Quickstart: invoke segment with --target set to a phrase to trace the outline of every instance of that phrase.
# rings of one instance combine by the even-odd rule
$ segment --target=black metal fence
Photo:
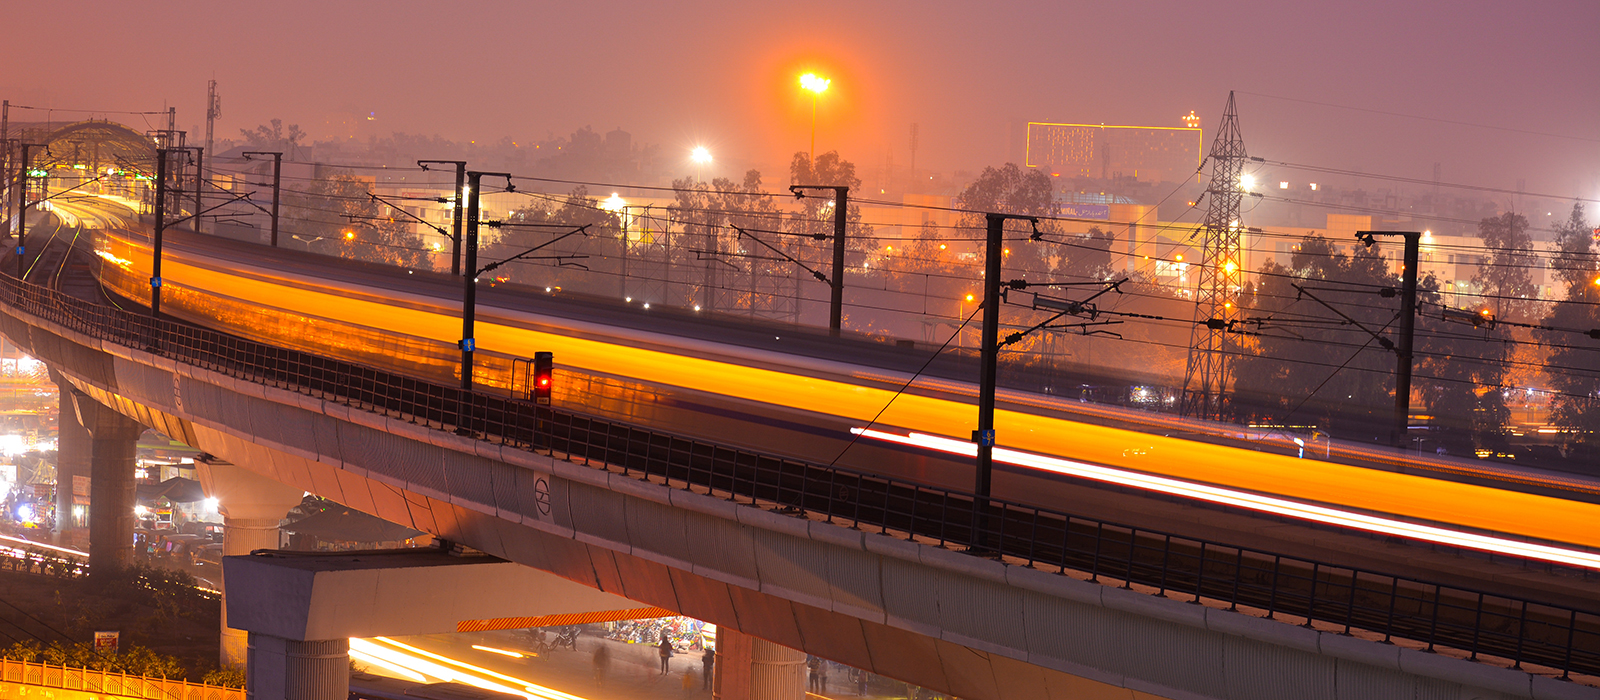
[[[1150,590],[1156,595],[1211,601],[1271,618],[1334,629],[1462,650],[1472,658],[1492,655],[1518,668],[1530,663],[1562,672],[1600,675],[1600,616],[1592,612],[1186,537],[869,474],[767,455],[483,392],[473,392],[380,369],[273,346],[198,327],[83,301],[43,287],[0,275],[0,300],[19,311],[98,339],[145,350],[212,371],[511,446],[542,451],[588,465],[596,462],[643,478],[834,521],[1031,566],[1084,572],[1093,580]]]

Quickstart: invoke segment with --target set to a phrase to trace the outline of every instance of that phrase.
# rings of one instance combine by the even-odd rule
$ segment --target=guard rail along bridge
[[[1581,606],[1337,564],[1153,529],[750,450],[530,401],[496,389],[468,390],[386,369],[247,339],[179,321],[84,300],[7,275],[0,279],[0,330],[66,381],[97,450],[129,419],[206,451],[229,466],[601,591],[960,697],[984,699],[1093,696],[1195,698],[1274,697],[1600,698],[1600,616]],[[338,680],[270,693],[254,667],[250,682],[261,694],[335,700]],[[299,639],[290,644],[312,644],[338,658],[343,640]]]

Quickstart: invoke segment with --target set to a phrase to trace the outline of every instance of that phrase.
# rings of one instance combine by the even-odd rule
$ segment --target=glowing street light
[[[1240,176],[1239,184],[1240,188],[1246,192],[1253,190],[1256,184],[1255,179],[1252,175],[1246,174]]]
[[[822,78],[812,73],[807,73],[799,78],[800,86],[804,89],[813,92],[812,131],[810,155],[813,165],[815,161],[815,147],[817,103],[821,93],[827,90],[831,83],[831,79]]]
[[[708,149],[702,146],[697,146],[692,150],[690,158],[697,166],[697,177],[700,181],[704,181],[703,173],[705,165],[712,162],[713,158]]]

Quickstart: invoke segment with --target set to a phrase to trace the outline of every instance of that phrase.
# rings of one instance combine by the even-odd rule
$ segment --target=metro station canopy
[[[117,122],[89,120],[64,124],[57,122],[11,123],[8,137],[21,139],[23,143],[42,144],[44,148],[35,148],[31,156],[32,166],[46,170],[62,168],[100,171],[111,168],[148,172],[154,169],[156,139]]]

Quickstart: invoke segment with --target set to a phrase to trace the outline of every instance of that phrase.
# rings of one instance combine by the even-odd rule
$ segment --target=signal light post
[[[533,397],[536,405],[544,406],[551,405],[551,394],[553,386],[553,353],[544,351],[535,352],[533,367]]]

